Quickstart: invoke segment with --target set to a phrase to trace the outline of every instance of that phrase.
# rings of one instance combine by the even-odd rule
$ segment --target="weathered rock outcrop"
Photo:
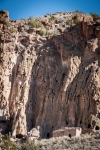
[[[85,21],[75,26],[71,27],[61,35],[49,38],[47,40],[42,38],[38,39],[34,36],[34,30],[16,31],[16,34],[12,33],[8,33],[8,40],[6,40],[7,36],[4,36],[4,41],[1,37],[7,33],[7,31],[1,32],[0,37],[0,120],[1,124],[7,121],[8,128],[5,129],[12,132],[12,136],[16,136],[19,137],[27,134],[33,127],[41,126],[42,130],[42,137],[47,137],[47,135],[51,136],[53,131],[62,127],[81,127],[83,130],[83,132],[89,132],[92,130],[99,130],[100,126],[100,62],[99,58],[100,52],[100,34],[99,25],[92,23],[89,26]]]

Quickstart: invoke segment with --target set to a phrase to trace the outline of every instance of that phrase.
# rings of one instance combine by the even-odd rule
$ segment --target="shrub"
[[[14,33],[16,30],[12,27],[8,30],[12,33]]]
[[[55,30],[51,32],[52,37],[53,36],[60,35],[60,31],[59,30]]]
[[[72,21],[76,24],[79,24],[80,22],[81,21],[77,18]]]
[[[100,15],[99,15],[95,13],[91,12],[90,14],[93,18],[94,21],[98,20],[99,18],[100,20]]]
[[[4,24],[5,25],[7,25],[7,22],[5,18],[1,15],[0,16],[0,22]]]
[[[29,27],[32,28],[38,28],[43,26],[43,24],[39,21],[38,20],[33,18],[34,17],[30,17],[28,20]]]
[[[41,22],[37,21],[37,28],[40,27],[44,26],[43,25]]]
[[[3,142],[2,146],[1,144],[2,150],[17,150],[16,145],[11,141],[9,136],[7,135],[5,135],[2,139],[2,144]]]
[[[57,23],[62,23],[66,21],[64,18],[60,17],[59,17],[57,21]]]
[[[2,19],[2,16],[0,14],[0,19]]]
[[[66,25],[71,25],[72,24],[71,20],[67,20],[66,23]]]
[[[45,32],[42,30],[40,30],[39,33],[42,37],[43,36],[45,35]]]
[[[60,31],[58,29],[57,31],[57,35],[60,35]]]
[[[7,25],[4,25],[3,28],[5,30],[7,30]]]
[[[33,141],[29,141],[21,145],[21,150],[42,150],[42,149],[36,146],[35,145]]]
[[[54,16],[50,16],[52,17],[49,19],[49,22],[53,22],[52,21],[56,22],[57,20],[58,19]]]
[[[50,35],[49,29],[48,31],[47,29],[45,34],[46,36]]]
[[[30,28],[32,28],[36,27],[36,23],[34,18],[33,17],[29,17],[28,22]]]

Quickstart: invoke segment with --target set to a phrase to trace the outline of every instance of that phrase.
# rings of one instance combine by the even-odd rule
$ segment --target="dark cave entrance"
[[[95,130],[99,130],[100,129],[98,125],[97,127],[96,125]]]
[[[68,121],[66,121],[66,125],[68,125]]]
[[[71,138],[71,134],[69,134],[70,139]]]
[[[82,121],[80,121],[80,124],[82,124]]]
[[[19,134],[15,136],[17,137],[16,138],[20,139],[23,138],[23,135]]]
[[[89,122],[88,127],[89,130],[91,128],[91,124]]]
[[[47,138],[50,138],[50,133],[47,133]]]

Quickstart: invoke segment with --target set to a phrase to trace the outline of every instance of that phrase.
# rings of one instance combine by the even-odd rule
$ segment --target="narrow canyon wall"
[[[91,132],[91,130],[99,130],[100,126],[100,68],[99,57],[100,55],[99,34],[96,33],[97,26],[91,24],[91,28],[87,27],[87,24],[83,22],[83,23],[69,29],[69,31],[64,33],[60,36],[55,36],[50,39],[43,42],[39,41],[34,42],[30,39],[25,38],[19,33],[12,37],[12,41],[9,42],[1,39],[0,52],[0,122],[7,122],[7,126],[6,131],[11,131],[13,136],[19,137],[26,134],[34,127],[41,126],[42,130],[41,136],[44,137],[51,136],[53,130],[58,129],[63,126],[68,127],[82,127],[83,132]],[[24,39],[24,42],[21,40]]]

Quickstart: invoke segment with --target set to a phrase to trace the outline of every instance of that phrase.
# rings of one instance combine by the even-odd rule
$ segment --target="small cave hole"
[[[88,125],[88,129],[91,128],[91,124],[89,123]]]
[[[71,134],[69,134],[70,139],[71,138]]]
[[[0,123],[7,123],[7,121],[5,120],[1,120]]]
[[[66,121],[66,125],[68,125],[68,121]]]
[[[50,133],[47,133],[47,138],[50,138]]]
[[[99,126],[97,126],[96,125],[95,130],[99,130]]]
[[[22,134],[18,134],[17,136],[16,134],[16,138],[20,138],[19,139],[23,138],[23,135]]]
[[[80,121],[80,124],[82,124],[82,121]]]

